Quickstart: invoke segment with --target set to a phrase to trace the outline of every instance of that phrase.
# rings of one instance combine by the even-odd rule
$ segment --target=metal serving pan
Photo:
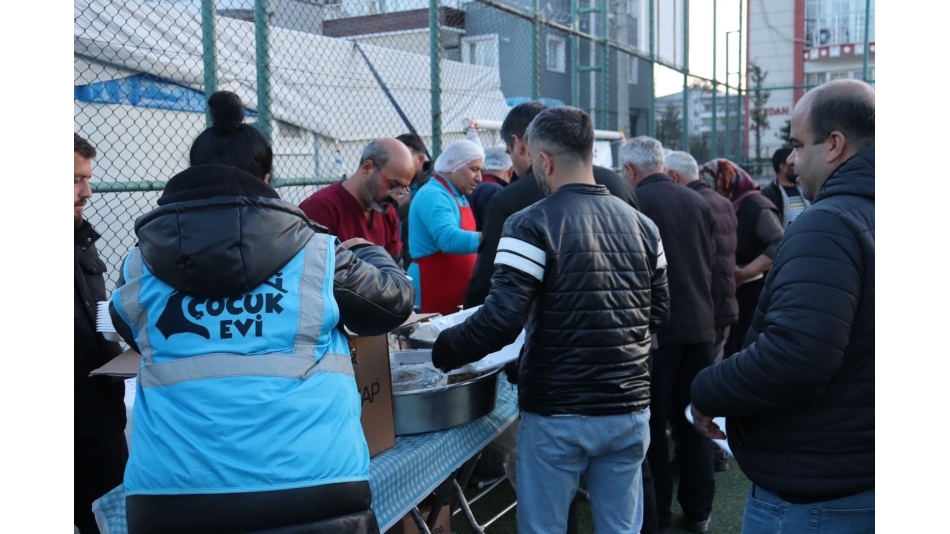
[[[393,404],[396,436],[444,430],[470,422],[490,413],[494,410],[496,401],[497,375],[501,368],[463,382],[434,388],[397,392],[393,392]],[[390,352],[391,365],[413,364],[431,362],[431,350],[407,350]]]

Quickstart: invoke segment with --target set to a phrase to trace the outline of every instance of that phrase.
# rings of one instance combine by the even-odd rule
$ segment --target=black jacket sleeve
[[[750,335],[755,341],[736,355],[700,372],[691,385],[691,400],[696,409],[709,416],[753,417],[784,407],[803,403],[823,393],[829,386],[832,376],[842,363],[844,352],[848,345],[861,296],[863,270],[862,249],[854,234],[840,218],[826,211],[808,211],[791,226],[779,249],[763,290],[764,307],[761,302]]]
[[[530,309],[541,287],[542,281],[533,275],[506,264],[498,264],[491,279],[490,292],[481,308],[463,323],[445,330],[440,335],[433,349],[433,362],[439,367],[440,361],[450,363],[449,367],[456,368],[478,360],[514,342],[524,327]],[[511,237],[543,251],[545,247],[543,238],[530,221],[519,215],[505,223],[504,236]]]
[[[654,269],[651,279],[651,310],[649,331],[653,333],[669,321],[670,315],[670,298],[667,273],[667,261],[662,242],[659,236],[659,232],[654,228],[656,237],[655,248],[648,250]]]
[[[334,296],[339,306],[341,323],[357,335],[377,335],[387,333],[401,325],[411,315],[414,299],[414,287],[404,271],[381,246],[363,246],[348,250],[336,240],[334,284]]]
[[[477,259],[473,272],[472,278],[469,283],[463,303],[463,309],[467,309],[482,305],[485,301],[491,287],[491,281],[494,270],[494,261],[504,226],[507,220],[513,213],[509,205],[504,198],[495,195],[489,205],[482,227],[482,242],[479,247]]]

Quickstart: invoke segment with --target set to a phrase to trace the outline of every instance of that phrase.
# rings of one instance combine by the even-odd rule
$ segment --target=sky
[[[717,80],[724,81],[726,74],[726,32],[740,29],[740,0],[690,0],[689,5],[689,71],[698,75],[711,78],[713,73],[713,4],[716,3],[716,33],[718,37],[716,48],[716,63]],[[655,85],[657,98],[682,91],[683,79],[682,74],[660,66],[655,66]],[[738,34],[731,34],[729,38],[730,71],[735,72],[739,57],[736,45],[739,38]],[[742,37],[742,62],[744,66],[746,56],[745,35]],[[737,77],[734,73],[729,79],[733,87],[737,82]],[[757,0],[743,0],[743,10],[747,10],[748,2]],[[747,30],[747,21],[743,15],[743,33]]]

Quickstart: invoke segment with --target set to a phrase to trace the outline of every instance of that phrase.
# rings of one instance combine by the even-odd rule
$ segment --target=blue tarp
[[[141,107],[204,113],[206,104],[204,93],[183,85],[163,79],[147,73],[143,73],[123,78],[84,85],[74,86],[74,99],[81,102],[126,105]],[[256,116],[256,111],[246,110],[247,116]]]
[[[513,97],[509,98],[506,98],[506,102],[509,107],[514,107],[522,103],[532,101],[531,97]],[[564,106],[566,104],[561,101],[556,99],[544,98],[539,98],[538,101],[544,105],[548,107]]]

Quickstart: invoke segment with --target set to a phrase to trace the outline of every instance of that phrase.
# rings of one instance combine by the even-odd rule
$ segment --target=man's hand
[[[368,245],[372,246],[374,244],[362,238],[353,238],[348,240],[347,240],[342,243],[343,247],[347,249],[350,249],[355,246],[362,245]]]
[[[737,287],[741,285],[751,277],[745,269],[740,267],[736,266],[735,271],[735,278]]]
[[[691,413],[693,418],[694,426],[699,433],[703,436],[710,439],[726,439],[727,437],[725,433],[720,428],[711,418],[699,412],[695,407],[691,405]]]
[[[455,360],[455,355],[451,350],[448,345],[447,337],[445,335],[447,331],[442,331],[432,347],[432,360],[433,366],[447,373],[460,366]]]

